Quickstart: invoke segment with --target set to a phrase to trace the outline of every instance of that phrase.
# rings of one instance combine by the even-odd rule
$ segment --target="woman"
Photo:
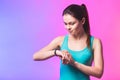
[[[90,28],[88,14],[86,6],[84,4],[80,5],[73,4],[71,5],[70,5],[64,10],[62,16],[63,14],[63,19],[65,26],[66,29],[68,30],[69,34],[64,36],[60,36],[54,39],[50,44],[43,48],[39,51],[34,54],[33,56],[34,60],[44,60],[54,56],[56,56],[60,57],[61,60],[60,65],[60,80],[90,80],[90,76],[95,76],[93,77],[101,78],[103,73],[104,64],[102,50],[102,45],[100,39],[96,38],[92,36],[91,36],[90,32]],[[94,65],[92,67],[92,61],[94,61]]]

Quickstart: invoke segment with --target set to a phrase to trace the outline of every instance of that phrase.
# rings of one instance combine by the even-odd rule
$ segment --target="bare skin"
[[[102,44],[100,40],[101,39],[95,38],[94,37],[93,45],[92,50],[93,48],[94,58],[94,64],[93,66],[89,66],[79,63],[74,60],[73,59],[69,52],[65,50],[63,51],[57,50],[56,53],[61,59],[64,65],[65,64],[69,64],[77,68],[84,73],[90,75],[100,78],[102,76],[104,68],[103,54],[102,49]],[[80,50],[84,49],[87,45],[86,44],[87,36],[85,32],[84,33],[83,25],[85,22],[85,18],[84,18],[80,21],[79,21],[75,18],[68,14],[65,14],[63,17],[63,19],[65,24],[65,28],[68,30],[69,34],[68,47],[73,50]],[[34,60],[44,60],[54,56],[55,55],[54,53],[54,49],[61,47],[62,43],[64,39],[64,36],[60,36],[56,38],[53,41],[45,47],[43,48],[39,51],[34,54],[33,57]],[[77,44],[82,44],[80,45]]]

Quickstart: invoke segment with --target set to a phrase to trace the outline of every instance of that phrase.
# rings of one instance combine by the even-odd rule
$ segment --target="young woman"
[[[56,56],[60,57],[61,60],[60,65],[60,80],[90,80],[90,76],[95,76],[93,77],[101,78],[103,73],[104,67],[103,55],[102,50],[102,45],[100,39],[99,39],[95,37],[91,36],[90,32],[90,28],[88,14],[86,6],[83,4],[81,5],[73,4],[64,9],[62,16],[63,14],[63,19],[65,26],[65,27],[68,31],[70,33],[64,36],[60,36],[56,38],[49,44],[33,55],[34,60],[44,60],[54,56]],[[94,65],[92,67],[92,61],[94,61]]]

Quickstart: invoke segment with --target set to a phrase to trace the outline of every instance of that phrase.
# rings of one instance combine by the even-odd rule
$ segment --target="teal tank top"
[[[93,58],[93,54],[91,50],[92,48],[93,41],[94,37],[92,35],[90,38],[90,42],[91,40],[90,45],[90,49],[87,47],[86,47],[82,50],[78,51],[74,51],[68,48],[68,36],[67,34],[64,38],[64,40],[60,49],[61,50],[66,50],[71,54],[73,59],[78,62],[86,65],[91,66]],[[60,61],[60,80],[90,80],[90,79],[89,75],[87,75],[82,72],[76,68],[69,64],[65,65],[67,64],[62,64],[62,61]]]

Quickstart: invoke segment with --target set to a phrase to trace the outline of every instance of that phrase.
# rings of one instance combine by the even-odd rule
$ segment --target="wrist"
[[[56,48],[54,51],[54,55],[57,56],[58,56],[57,53],[58,50]]]
[[[73,61],[72,64],[74,66],[78,63],[75,61]]]

